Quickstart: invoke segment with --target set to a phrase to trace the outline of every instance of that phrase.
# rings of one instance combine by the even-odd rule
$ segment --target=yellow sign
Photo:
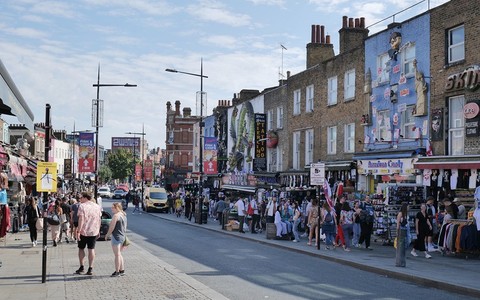
[[[36,183],[38,192],[57,192],[57,163],[53,162],[38,162],[37,167],[37,174]]]

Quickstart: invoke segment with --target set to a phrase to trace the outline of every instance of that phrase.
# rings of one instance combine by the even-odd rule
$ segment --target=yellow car
[[[169,207],[168,204],[167,197],[167,193],[165,189],[163,188],[155,188],[153,187],[149,189],[149,190],[146,194],[144,201],[144,207],[147,212],[154,211],[159,211],[168,212]]]

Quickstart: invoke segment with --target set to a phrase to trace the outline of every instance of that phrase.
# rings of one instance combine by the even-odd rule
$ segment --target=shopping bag
[[[43,217],[38,217],[36,221],[36,229],[40,231],[41,230],[43,230],[44,221]]]
[[[130,245],[130,241],[126,235],[125,238],[125,239],[122,245],[124,247],[126,247]]]

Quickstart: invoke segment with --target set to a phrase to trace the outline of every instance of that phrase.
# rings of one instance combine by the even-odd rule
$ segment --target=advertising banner
[[[94,137],[94,133],[81,132],[79,135],[79,168],[78,166],[79,172],[94,172],[95,168],[95,154]]]
[[[69,180],[72,179],[72,159],[64,159],[64,178]]]
[[[145,160],[144,163],[144,177],[145,181],[152,181],[153,179],[153,160]]]
[[[253,171],[267,171],[266,143],[267,138],[266,125],[266,114],[255,113],[255,155],[253,163]]]
[[[217,167],[217,138],[213,137],[205,137],[204,140],[203,166],[203,173],[209,175],[214,175],[218,174]]]

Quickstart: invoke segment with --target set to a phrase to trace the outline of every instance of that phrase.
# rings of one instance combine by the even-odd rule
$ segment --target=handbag
[[[56,214],[51,214],[53,215],[49,215],[47,219],[47,223],[51,225],[58,225],[60,224],[60,220],[58,215]]]
[[[40,230],[44,230],[43,229],[44,220],[43,217],[38,217],[36,221],[36,229],[40,231]]]
[[[67,222],[66,214],[61,214],[59,219],[61,224],[63,224]]]
[[[125,239],[122,245],[124,247],[125,247],[129,246],[131,242],[130,241],[126,235],[125,238]]]

